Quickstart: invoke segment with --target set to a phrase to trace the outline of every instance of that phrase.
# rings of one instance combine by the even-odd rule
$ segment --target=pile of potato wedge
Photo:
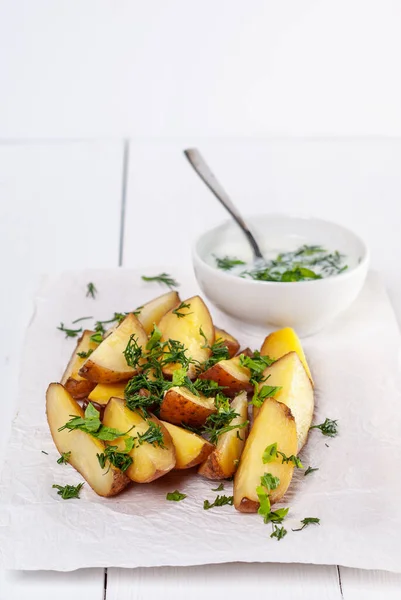
[[[270,503],[277,502],[284,496],[292,479],[294,464],[277,458],[264,465],[262,458],[264,450],[272,443],[287,456],[296,455],[305,444],[312,419],[314,406],[313,380],[300,342],[293,329],[287,328],[276,331],[267,336],[259,350],[262,356],[268,356],[275,361],[265,369],[260,386],[266,385],[279,387],[274,397],[267,397],[259,408],[251,404],[254,387],[249,369],[243,365],[242,355],[253,357],[249,348],[241,352],[238,339],[215,326],[203,300],[197,295],[182,302],[175,290],[154,299],[125,317],[119,324],[106,331],[100,344],[92,340],[93,331],[84,331],[59,383],[51,383],[47,391],[46,409],[49,426],[55,444],[60,454],[69,453],[68,462],[78,471],[97,494],[108,497],[118,494],[129,485],[149,483],[176,469],[189,469],[192,477],[196,466],[197,474],[212,480],[234,479],[234,507],[241,512],[258,512],[259,502],[256,490],[263,475],[268,472],[280,479],[280,485],[270,493]],[[198,432],[217,410],[215,398],[195,393],[183,385],[169,385],[152,411],[132,410],[127,405],[125,395],[126,384],[141,372],[141,360],[134,366],[128,364],[124,352],[133,338],[144,357],[155,325],[161,337],[161,343],[171,339],[180,342],[190,360],[186,374],[193,383],[197,379],[217,382],[228,399],[234,415],[229,427],[214,442]],[[153,422],[162,436],[162,443],[144,442],[133,446],[129,453],[131,464],[123,470],[110,463],[102,465],[98,458],[108,445],[127,448],[126,439],[134,434],[140,438]],[[104,441],[80,429],[62,429],[72,416],[84,418],[84,411],[90,402],[98,410],[102,425],[125,434],[111,441]],[[227,348],[226,356],[217,362],[208,360],[217,339]],[[183,366],[178,363],[163,365],[163,378],[171,383],[175,370]],[[145,377],[153,377],[148,370]]]

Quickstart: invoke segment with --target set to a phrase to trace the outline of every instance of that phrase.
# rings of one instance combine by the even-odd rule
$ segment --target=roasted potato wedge
[[[259,501],[256,489],[260,484],[261,477],[266,473],[270,473],[274,476],[279,478],[280,482],[277,488],[270,493],[270,504],[277,502],[283,497],[289,486],[292,478],[294,466],[292,462],[284,463],[279,455],[271,462],[264,464],[262,458],[264,452],[267,446],[277,443],[277,449],[287,456],[295,455],[297,451],[297,435],[295,421],[288,407],[272,398],[267,398],[264,402],[247,438],[238,469],[234,478],[234,507],[241,512],[257,512],[259,505]]]
[[[217,445],[200,467],[198,473],[203,476],[213,480],[225,479],[230,477],[235,473],[244,447],[247,434],[247,427],[243,427],[238,429],[233,429],[224,433],[219,437]],[[231,404],[231,408],[239,415],[233,419],[229,426],[242,425],[248,420],[248,405],[246,392],[243,392],[235,397]]]
[[[152,300],[139,309],[138,318],[147,334],[150,334],[154,326],[158,324],[163,316],[169,311],[173,309],[179,305],[181,301],[179,294],[175,291],[171,291]]]
[[[183,423],[193,427],[199,427],[203,425],[208,417],[216,411],[213,398],[208,398],[202,395],[197,396],[184,387],[171,387],[164,395],[160,408],[160,418],[173,424],[179,425]]]
[[[173,309],[166,313],[161,319],[158,326],[162,333],[162,341],[175,340],[181,342],[186,349],[186,355],[201,363],[205,362],[210,355],[211,351],[207,346],[211,346],[214,343],[215,335],[213,323],[208,309],[202,299],[198,295],[184,301],[183,304],[188,305],[188,307],[180,309]],[[171,376],[175,369],[182,367],[178,364],[168,364],[163,369],[165,376]],[[191,364],[188,371],[188,376],[193,379],[196,375],[195,365]],[[201,330],[205,337],[200,334]]]
[[[87,352],[90,350],[94,351],[98,344],[90,340],[91,335],[95,333],[94,331],[85,330],[79,340],[71,356],[70,360],[60,382],[75,399],[81,399],[87,397],[88,393],[95,387],[94,383],[82,377],[79,372],[86,359],[78,356],[78,352]]]
[[[88,397],[89,401],[95,402],[100,405],[106,405],[111,397],[115,397],[124,399],[124,392],[126,385],[126,381],[121,383],[107,384],[97,384],[94,388],[90,393]]]
[[[239,356],[226,360],[222,360],[211,367],[203,373],[199,375],[199,379],[207,379],[215,381],[220,385],[224,387],[223,393],[229,396],[234,396],[242,391],[252,391],[253,388],[249,381],[250,377],[250,372],[248,368],[241,366]]]
[[[230,358],[234,357],[237,353],[240,347],[238,340],[230,334],[224,330],[215,327],[215,342],[222,340],[227,348],[229,353]]]
[[[57,431],[70,420],[71,416],[77,416],[84,417],[83,410],[61,384],[53,383],[48,386],[46,397],[46,413],[50,431],[57,449],[61,453],[71,452],[69,462],[84,478],[95,492],[101,496],[114,496],[124,489],[130,481],[124,473],[112,466],[101,469],[97,455],[104,452],[105,446],[103,442],[80,430],[69,430]]]
[[[298,452],[303,447],[306,441],[312,420],[314,408],[314,394],[311,382],[297,353],[295,351],[287,354],[265,369],[263,376],[268,379],[263,384],[273,386],[281,386],[281,389],[275,394],[274,398],[289,407],[296,423],[298,442]],[[253,414],[255,418],[259,409],[255,406]]]
[[[155,417],[151,416],[146,421],[138,412],[134,412],[127,408],[124,400],[117,398],[111,398],[105,409],[103,419],[103,424],[121,431],[130,431],[127,435],[133,437],[144,434],[149,428],[149,421],[153,422],[161,428],[163,435],[163,447],[146,442],[139,445],[137,443],[129,455],[134,459],[132,464],[125,473],[133,481],[139,483],[148,483],[164,475],[174,468],[176,462],[174,445],[171,437],[168,431],[162,423]],[[125,448],[124,436],[108,443],[111,445],[117,445],[120,450]]]
[[[295,351],[298,355],[313,386],[313,379],[306,358],[305,354],[300,341],[297,335],[293,329],[288,327],[276,331],[267,336],[264,341],[261,348],[261,354],[277,360],[290,352]]]
[[[127,346],[131,335],[135,335],[138,345],[142,347],[146,346],[148,338],[141,324],[135,315],[130,313],[113,332],[105,339],[101,343],[85,361],[80,369],[79,374],[89,380],[96,383],[109,383],[125,381],[132,377],[138,371],[127,365],[125,357],[123,353]]]
[[[214,449],[215,447],[202,437],[190,431],[167,422],[168,421],[162,421],[163,424],[169,432],[172,438],[175,447],[176,455],[176,462],[175,469],[187,469],[195,466],[203,462]]]

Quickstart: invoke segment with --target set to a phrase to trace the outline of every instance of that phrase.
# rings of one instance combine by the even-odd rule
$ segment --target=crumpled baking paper
[[[306,339],[304,343],[316,386],[314,423],[321,423],[325,418],[338,419],[339,435],[334,440],[313,429],[301,456],[303,464],[320,469],[306,477],[298,470],[282,505],[291,507],[285,525],[289,534],[280,541],[270,538],[271,524],[265,525],[261,516],[237,513],[231,505],[204,511],[202,501],[215,499],[217,484],[197,476],[194,471],[172,473],[151,484],[136,484],[116,498],[101,499],[85,483],[79,500],[62,500],[51,484],[78,484],[83,478],[69,465],[57,465],[58,454],[51,439],[45,416],[45,393],[48,383],[59,379],[77,340],[68,339],[56,328],[60,322],[70,325],[74,319],[90,315],[97,319],[107,319],[116,311],[127,311],[166,291],[157,284],[142,282],[139,271],[116,269],[111,270],[70,272],[45,278],[38,294],[34,315],[27,333],[20,378],[19,404],[3,469],[0,490],[0,557],[3,568],[32,570],[47,569],[67,571],[85,567],[128,567],[220,563],[233,561],[337,564],[353,567],[401,572],[401,383],[399,357],[400,337],[395,317],[385,291],[377,275],[370,273],[361,295],[349,310],[318,335]],[[243,347],[259,348],[267,331],[246,327],[213,310],[216,323],[239,337]],[[149,271],[149,276],[166,270],[179,280],[181,298],[196,294],[198,287],[191,273],[165,267]],[[321,523],[293,533],[304,517],[319,517]],[[166,502],[166,493],[177,489],[188,495],[182,502]],[[97,299],[86,298],[86,283],[93,281],[98,289]],[[227,482],[223,494],[232,494],[232,483]],[[89,329],[93,320],[79,322]]]

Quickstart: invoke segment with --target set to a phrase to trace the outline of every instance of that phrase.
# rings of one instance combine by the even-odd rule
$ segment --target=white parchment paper
[[[90,315],[97,319],[107,319],[116,311],[127,311],[166,291],[157,284],[141,282],[139,271],[117,270],[71,272],[45,279],[37,297],[35,312],[27,333],[20,380],[19,406],[2,474],[0,493],[0,558],[3,567],[11,569],[50,569],[66,571],[84,567],[127,567],[218,563],[235,561],[254,562],[298,562],[401,571],[401,383],[399,359],[400,337],[393,311],[378,277],[371,273],[361,295],[348,312],[319,334],[305,340],[305,347],[316,384],[315,424],[327,418],[338,419],[340,435],[332,440],[313,429],[301,457],[305,466],[311,465],[320,469],[307,477],[297,472],[283,504],[291,507],[285,524],[289,534],[282,540],[270,539],[271,525],[265,525],[259,515],[238,514],[230,505],[203,511],[203,499],[214,500],[216,484],[188,472],[172,473],[151,484],[135,485],[116,498],[101,499],[85,484],[79,500],[61,500],[51,484],[76,484],[83,479],[72,467],[57,464],[58,453],[53,445],[45,417],[45,391],[49,382],[59,380],[75,343],[55,328],[61,321],[68,325],[78,317]],[[265,334],[236,323],[212,310],[216,323],[239,337],[243,345],[259,348]],[[199,292],[192,274],[165,267],[148,273],[152,275],[165,270],[178,279],[182,299]],[[321,526],[311,526],[300,532],[292,532],[304,517],[320,517]],[[166,502],[166,493],[177,489],[189,496],[182,502]],[[87,281],[93,281],[99,291],[96,300],[85,297]],[[227,482],[223,493],[231,495],[232,484]]]

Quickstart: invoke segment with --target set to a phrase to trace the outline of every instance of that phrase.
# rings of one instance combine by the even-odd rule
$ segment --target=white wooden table
[[[190,265],[190,244],[197,232],[225,217],[222,210],[190,170],[181,154],[182,147],[197,144],[244,212],[285,211],[308,213],[333,219],[350,226],[370,240],[374,264],[381,267],[401,324],[401,287],[398,281],[401,220],[401,140],[283,140],[221,143],[188,139],[165,142],[138,142],[120,139],[116,141],[21,143],[0,144],[0,236],[3,283],[0,299],[0,366],[3,384],[0,460],[6,446],[18,382],[18,365],[25,327],[30,318],[35,277],[40,272],[85,267],[143,266],[150,274],[152,265],[163,263]],[[166,600],[191,599],[252,596],[263,593],[280,599],[341,600],[399,599],[401,595],[401,576],[382,572],[370,572],[333,566],[258,564],[225,564],[188,568],[114,569],[90,569],[67,573],[45,572],[0,572],[0,600],[44,600],[82,598],[89,600],[136,600],[161,596]],[[162,235],[169,241],[161,246],[156,242]],[[150,231],[152,242],[146,240]]]

